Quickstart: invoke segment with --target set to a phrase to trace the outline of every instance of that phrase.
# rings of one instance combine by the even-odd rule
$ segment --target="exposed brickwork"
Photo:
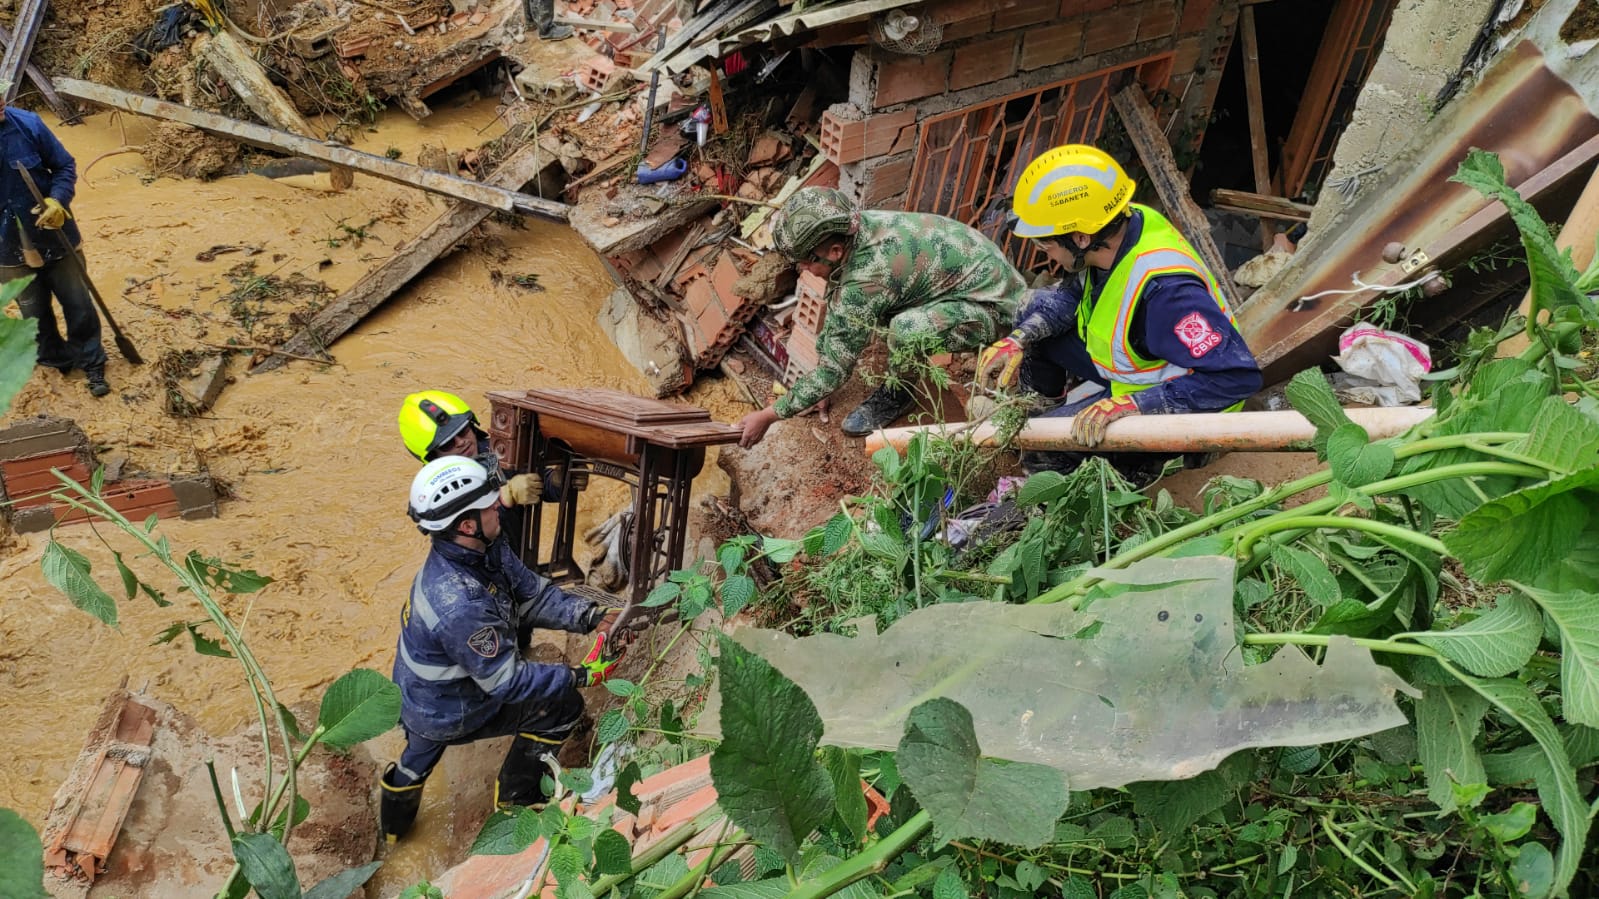
[[[1056,18],[1059,8],[1059,0],[1019,0],[1015,5],[1001,9],[994,14],[992,28],[997,32],[1043,23]]]
[[[1064,18],[1082,15],[1103,13],[1117,5],[1117,0],[1062,0],[1059,16]]]
[[[1020,69],[1030,70],[1063,62],[1076,58],[1081,54],[1085,25],[1083,19],[1073,19],[1052,25],[1030,29],[1024,35],[1020,58]]]
[[[1209,19],[1216,7],[1216,0],[1184,0],[1180,22],[1177,30],[1181,33],[1190,33],[1204,29],[1209,23]]]
[[[952,23],[944,26],[941,41],[945,46],[950,45],[957,41],[976,36],[989,34],[993,29],[991,15]]]
[[[1001,80],[1014,74],[1017,69],[1017,47],[1020,35],[1014,32],[975,42],[955,49],[948,81],[949,90],[956,91]]]
[[[1173,34],[1177,26],[1178,16],[1175,0],[1150,0],[1145,5],[1138,27],[1138,42],[1146,41],[1169,37]]]
[[[890,151],[899,140],[903,129],[914,126],[917,112],[913,106],[895,112],[875,115],[856,120],[845,117],[831,107],[824,113],[821,124],[820,142],[823,153],[836,164],[846,164],[881,155]]]
[[[873,102],[874,108],[883,108],[944,92],[948,85],[948,74],[953,51],[940,50],[923,57],[903,57],[879,63]]]
[[[952,0],[952,2],[938,3],[931,9],[930,14],[941,24],[947,26],[953,23],[976,20],[990,23],[995,10],[1000,4],[994,0]]]
[[[862,177],[861,203],[875,207],[882,205],[884,201],[903,194],[908,187],[914,161],[914,153],[905,153],[869,163],[870,167]]]
[[[819,333],[825,312],[826,282],[811,273],[801,273],[798,279],[796,288],[798,299],[792,316],[795,328],[804,328],[814,333]]]
[[[1105,13],[1088,19],[1084,34],[1083,55],[1090,56],[1127,46],[1136,41],[1139,21],[1142,10],[1140,6],[1120,6]]]

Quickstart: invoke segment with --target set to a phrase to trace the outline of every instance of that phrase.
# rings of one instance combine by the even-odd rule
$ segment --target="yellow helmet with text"
[[[430,461],[442,447],[446,446],[468,426],[476,428],[479,422],[470,407],[458,396],[441,390],[429,390],[407,395],[398,416],[398,425],[406,448],[421,461]]]
[[[1012,200],[1012,209],[1017,221],[1012,233],[1024,238],[1047,238],[1075,232],[1094,234],[1126,212],[1136,186],[1116,160],[1102,150],[1088,145],[1073,144],[1054,148],[1032,161],[1019,178]]]

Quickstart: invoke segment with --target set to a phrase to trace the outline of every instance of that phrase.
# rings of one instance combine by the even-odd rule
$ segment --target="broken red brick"
[[[773,132],[768,131],[756,138],[746,161],[750,167],[761,167],[775,165],[785,161],[793,155],[789,145]]]
[[[907,153],[879,164],[866,173],[862,190],[862,204],[869,206],[877,206],[885,201],[903,194],[908,187],[914,163],[914,154]]]
[[[585,62],[577,74],[577,79],[581,85],[594,92],[603,92],[616,67],[613,61],[603,56],[595,56]]]
[[[948,78],[948,90],[955,91],[1001,80],[1015,74],[1017,68],[1016,49],[1019,42],[1019,35],[1013,33],[975,42],[956,49]]]
[[[840,171],[837,165],[831,161],[826,161],[817,170],[804,180],[801,187],[819,187],[838,188],[840,181]]]
[[[915,124],[917,111],[914,107],[907,107],[899,111],[869,116],[859,120],[844,118],[831,109],[824,113],[821,130],[821,147],[828,158],[836,164],[847,164],[887,153],[899,139],[902,129]]]
[[[797,300],[793,317],[795,329],[806,329],[814,333],[820,333],[825,312],[826,281],[808,272],[804,272],[799,275],[796,287]]]

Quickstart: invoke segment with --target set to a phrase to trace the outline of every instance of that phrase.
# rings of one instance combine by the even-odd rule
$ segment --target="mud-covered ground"
[[[158,365],[135,368],[110,351],[111,396],[91,399],[79,374],[36,373],[5,420],[41,413],[74,418],[105,457],[123,453],[131,468],[158,472],[208,471],[232,491],[219,520],[162,523],[162,530],[180,553],[192,549],[269,574],[276,583],[229,606],[286,703],[314,700],[335,677],[358,665],[387,673],[392,663],[397,611],[426,546],[402,511],[417,463],[402,450],[394,421],[401,398],[419,388],[450,388],[481,407],[488,390],[545,386],[603,386],[643,392],[644,382],[594,326],[595,313],[613,285],[599,260],[565,227],[529,221],[521,228],[490,221],[467,247],[440,261],[333,347],[337,365],[294,364],[253,377],[235,359],[232,382],[211,412],[185,420],[165,414]],[[150,361],[280,325],[295,302],[315,302],[348,287],[445,207],[443,201],[399,185],[358,176],[350,192],[324,193],[325,174],[279,182],[247,175],[208,182],[152,178],[138,154],[107,158],[81,180],[75,204],[92,273],[123,328]],[[122,604],[120,628],[112,630],[72,607],[41,575],[45,535],[21,535],[0,553],[0,709],[10,726],[0,758],[0,803],[39,825],[105,695],[123,676],[222,735],[255,717],[232,661],[199,656],[182,644],[151,646],[152,638],[174,621],[202,617],[181,604],[163,611],[142,600]],[[392,146],[411,160],[424,142],[464,150],[497,133],[492,100],[460,108],[441,102],[425,126],[393,113],[356,145],[376,154]],[[116,582],[111,550],[130,546],[110,529],[75,526],[59,530],[57,539],[88,556],[106,585]],[[118,127],[103,115],[55,131],[79,160],[88,160],[123,143]],[[390,863],[394,885],[454,861],[425,840]],[[284,282],[326,285],[289,299],[257,293],[241,302],[238,288],[268,274]],[[729,421],[742,412],[728,385],[714,383],[689,398]],[[625,501],[622,490],[595,483],[580,529]],[[446,815],[453,801],[490,801],[437,790],[423,804]],[[725,494],[726,477],[709,463],[697,489]],[[391,759],[400,747],[397,732],[373,744],[373,756]],[[126,141],[146,140],[149,123],[128,119]],[[477,761],[463,753],[445,756],[445,768]],[[526,290],[513,275],[534,275],[542,291]],[[150,573],[150,562],[129,556],[130,565]]]

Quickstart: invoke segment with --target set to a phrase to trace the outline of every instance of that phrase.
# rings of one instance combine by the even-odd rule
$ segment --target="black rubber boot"
[[[380,828],[387,841],[392,843],[403,837],[411,828],[419,811],[425,780],[407,786],[397,786],[392,782],[398,767],[391,762],[384,771],[380,780],[381,789],[380,806]]]
[[[539,39],[545,41],[560,41],[572,37],[576,30],[570,25],[555,23],[539,31]]]
[[[554,774],[541,758],[543,754],[556,752],[561,743],[525,733],[518,733],[508,751],[496,782],[495,803],[497,808],[522,807],[543,808],[551,798],[542,785],[544,776]]]
[[[105,378],[104,365],[85,368],[89,392],[96,397],[101,397],[109,394],[111,390]]]
[[[863,437],[877,430],[888,426],[910,409],[914,401],[914,396],[909,390],[893,388],[884,385],[877,388],[854,410],[843,421],[840,427],[843,434],[852,437]]]

